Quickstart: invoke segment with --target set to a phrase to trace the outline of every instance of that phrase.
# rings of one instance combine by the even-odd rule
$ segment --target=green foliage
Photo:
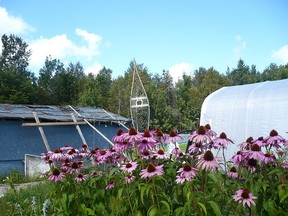
[[[123,75],[112,80],[112,75],[113,71],[108,68],[104,67],[96,75],[91,73],[86,75],[82,66],[79,62],[75,63],[69,63],[67,68],[60,60],[47,56],[39,73],[39,78],[35,77],[34,72],[28,71],[29,59],[32,53],[28,48],[28,44],[18,37],[14,35],[2,35],[2,40],[3,48],[0,57],[0,103],[7,103],[59,105],[69,105],[91,106],[105,109],[118,114],[128,117],[130,116],[130,98],[132,75],[135,62],[131,61],[126,71],[123,71]],[[288,79],[288,65],[281,65],[271,64],[262,72],[257,70],[255,65],[249,66],[245,64],[244,60],[240,59],[237,64],[236,68],[228,68],[225,74],[212,68],[207,69],[202,67],[195,70],[192,75],[184,74],[178,82],[174,83],[168,71],[165,70],[151,74],[143,64],[137,64],[137,68],[149,99],[150,109],[150,122],[151,128],[156,128],[160,126],[165,132],[174,129],[180,131],[188,129],[194,129],[198,126],[201,108],[203,102],[207,96],[216,90],[224,86],[235,85],[240,85],[270,80]]]

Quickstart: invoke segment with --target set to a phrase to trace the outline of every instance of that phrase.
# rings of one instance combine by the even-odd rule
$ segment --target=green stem
[[[156,198],[158,208],[161,214],[162,216],[162,214],[159,201],[156,189],[155,185],[155,181],[153,177],[152,178],[153,187],[154,195]]]

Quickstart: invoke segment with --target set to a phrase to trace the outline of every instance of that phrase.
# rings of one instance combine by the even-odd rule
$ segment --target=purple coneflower
[[[140,150],[141,151],[145,150],[149,150],[153,148],[154,148],[156,141],[151,139],[150,138],[150,142],[148,139],[144,138],[141,139],[140,138],[137,142],[139,151]]]
[[[220,166],[217,162],[213,154],[210,150],[207,150],[205,153],[200,155],[199,157],[199,161],[198,161],[196,166],[198,167],[196,168],[200,168],[207,171],[214,170],[217,168],[221,167]]]
[[[155,175],[160,176],[164,174],[163,165],[155,166],[151,163],[146,167],[148,168],[141,170],[140,174],[138,174],[142,177],[140,178],[149,178],[155,176]]]
[[[247,167],[250,172],[253,173],[257,168],[257,163],[258,165],[257,161],[258,160],[256,160],[252,158],[248,160],[247,163],[248,167]]]
[[[62,150],[58,149],[57,149],[50,155],[50,159],[54,161],[58,161],[66,159],[65,158],[62,152]]]
[[[148,128],[146,131],[145,129],[143,133],[141,133],[142,137],[148,141],[149,142],[155,143],[156,141],[154,137],[153,132],[151,132]]]
[[[250,159],[261,160],[264,154],[263,153],[261,150],[261,147],[257,144],[253,144],[251,147],[251,149],[244,152],[244,156],[248,159]]]
[[[227,171],[227,176],[232,177],[230,178],[237,179],[238,178],[238,174],[236,168],[234,167],[232,167],[228,173]]]
[[[198,170],[187,163],[176,172],[179,173],[180,178],[176,176],[176,182],[178,183],[182,183],[186,181],[191,181],[191,179],[195,177],[197,173]]]
[[[79,173],[80,171],[80,164],[79,163],[75,161],[75,162],[72,163],[70,167],[69,169],[68,167],[68,173],[71,173],[69,174],[74,173]]]
[[[245,162],[245,158],[244,155],[242,151],[237,151],[237,153],[236,154],[232,156],[231,160],[232,160],[234,164],[240,165],[244,160]]]
[[[213,140],[214,146],[216,148],[220,148],[227,149],[228,145],[232,143],[232,144],[234,143],[231,139],[227,138],[226,134],[223,132],[222,132],[219,137],[218,137]]]
[[[271,130],[270,135],[271,136],[266,137],[263,141],[263,145],[266,146],[270,145],[274,147],[278,148],[282,147],[278,144],[280,143],[284,143],[287,141],[281,136],[277,134],[279,133],[275,130]]]
[[[275,158],[274,154],[270,153],[267,153],[263,154],[263,155],[261,159],[261,161],[265,164],[272,163],[270,162],[275,162],[276,160],[276,156]]]
[[[167,136],[166,142],[170,142],[169,141],[173,143],[175,143],[179,140],[182,140],[183,138],[181,135],[177,134],[178,133],[174,130],[170,130],[169,135],[170,136]]]
[[[190,135],[188,139],[193,142],[196,143],[210,143],[212,140],[209,134],[206,133],[206,129],[205,126],[200,126],[199,128]]]
[[[149,159],[149,158],[154,156],[154,153],[150,151],[146,150],[143,150],[140,154],[141,158],[144,159]]]
[[[189,146],[188,151],[190,153],[197,153],[202,152],[207,149],[207,144],[204,144],[204,146],[201,142],[199,143],[195,143]]]
[[[108,184],[105,189],[107,190],[110,189],[114,188],[115,184],[114,180],[110,180]]]
[[[288,169],[288,162],[284,162],[282,165],[282,166],[284,169]]]
[[[167,135],[163,133],[161,129],[159,128],[158,128],[154,131],[154,135],[159,143],[165,143],[167,138]]]
[[[172,154],[177,155],[183,154],[183,152],[181,151],[182,150],[177,147],[175,147],[171,152]]]
[[[122,170],[127,172],[130,173],[134,171],[137,167],[138,166],[137,162],[136,162],[131,161],[127,163],[122,165],[121,168]]]
[[[254,198],[255,199],[258,197],[253,196],[251,192],[246,188],[243,189],[237,190],[235,194],[234,193],[233,198],[236,202],[241,203],[243,203],[243,206],[244,208],[246,204],[249,207],[251,207],[251,204],[255,206]]]
[[[79,172],[75,178],[75,180],[79,182],[84,181],[85,181],[89,178],[88,177],[87,175],[84,175],[80,173]]]
[[[119,128],[116,135],[112,138],[113,142],[117,143],[118,142],[123,142],[123,137],[124,131],[120,128]]]
[[[211,129],[211,128],[210,124],[206,124],[205,126],[206,130],[206,133],[212,137],[216,137],[217,133]]]
[[[253,137],[248,137],[245,142],[244,142],[240,144],[239,145],[241,151],[246,150],[250,150],[253,143],[253,139],[254,141]]]
[[[57,168],[54,168],[54,169],[52,173],[49,177],[48,179],[51,181],[52,181],[56,182],[61,180],[65,177],[65,173],[60,172]]]
[[[159,150],[154,152],[153,155],[154,156],[158,159],[164,159],[168,158],[167,154],[166,153],[163,149],[159,149]]]
[[[264,138],[262,137],[257,138],[259,139],[253,140],[254,145],[255,144],[258,144],[261,148],[263,146],[263,142]]]
[[[129,175],[125,177],[125,182],[128,184],[130,184],[135,178],[136,177],[130,174]]]
[[[123,140],[123,142],[116,142],[115,146],[114,144],[115,149],[118,149],[116,150],[122,152],[124,151],[128,148],[132,146],[132,143],[127,141],[128,140]]]
[[[137,130],[136,129],[132,127],[132,129],[131,127],[127,133],[123,134],[124,139],[131,143],[134,143],[132,142],[136,141],[141,138],[141,134],[137,132]]]

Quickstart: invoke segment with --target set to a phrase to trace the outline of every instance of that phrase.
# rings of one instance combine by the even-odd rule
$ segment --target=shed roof
[[[72,118],[71,113],[73,113],[78,121],[82,121],[84,118],[91,122],[114,122],[118,121],[123,122],[131,122],[131,119],[126,118],[117,114],[112,113],[102,109],[90,107],[73,107],[73,109],[69,106],[61,106],[39,105],[31,105],[9,104],[0,104],[0,119],[20,119],[25,120],[34,119],[33,111],[37,113],[39,119],[46,121],[63,121],[61,122],[73,121]],[[77,112],[75,114],[74,108]]]

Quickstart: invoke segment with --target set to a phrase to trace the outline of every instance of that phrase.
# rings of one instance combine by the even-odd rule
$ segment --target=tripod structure
[[[149,101],[144,87],[140,77],[139,74],[136,63],[134,60],[134,65],[132,77],[132,82],[130,98],[130,111],[133,127],[139,131],[140,132],[145,131],[143,130],[149,129],[150,111]]]

